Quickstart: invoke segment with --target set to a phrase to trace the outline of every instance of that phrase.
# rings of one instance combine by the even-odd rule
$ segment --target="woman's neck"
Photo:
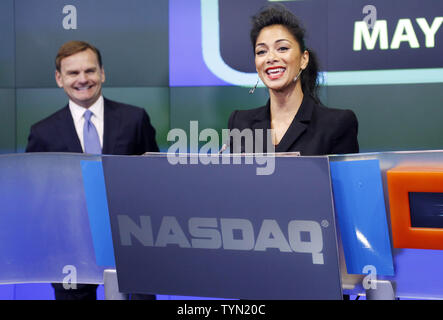
[[[274,145],[278,145],[290,126],[301,105],[303,98],[303,93],[299,84],[282,91],[270,90],[270,108],[271,118],[272,140]]]
[[[270,90],[270,98],[271,118],[276,120],[281,119],[288,119],[288,117],[292,119],[295,116],[299,109],[303,99],[303,93],[301,89],[300,85],[296,85],[295,88],[287,88],[291,90],[278,91],[274,90]]]

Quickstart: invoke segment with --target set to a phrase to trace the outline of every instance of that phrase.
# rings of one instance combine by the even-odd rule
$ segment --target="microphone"
[[[258,79],[254,87],[249,90],[249,94],[253,94],[254,93],[257,86],[258,86],[259,80],[260,79]]]
[[[222,145],[219,151],[219,155],[221,154],[229,148],[231,143],[231,134],[229,129],[228,134],[226,138],[223,134],[222,139],[223,140],[225,141],[222,141]]]
[[[219,154],[221,154],[229,147],[229,143],[224,143],[221,148],[219,152]]]

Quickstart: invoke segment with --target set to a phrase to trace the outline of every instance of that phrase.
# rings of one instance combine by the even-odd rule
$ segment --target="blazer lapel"
[[[267,142],[266,138],[267,130],[271,128],[270,111],[270,103],[269,99],[265,107],[260,108],[254,117],[253,120],[251,127],[253,131],[254,139],[254,147],[253,145],[254,152],[257,152],[255,146],[255,130],[258,129],[263,131],[263,143],[262,150],[264,151],[259,151],[265,153],[267,152]]]
[[[74,124],[72,116],[68,104],[62,111],[59,115],[59,121],[56,122],[57,129],[59,133],[61,138],[67,147],[68,152],[81,153],[83,152],[80,141],[77,134]]]
[[[102,154],[113,154],[115,145],[117,139],[119,128],[120,122],[120,118],[119,113],[116,107],[113,102],[109,100],[104,98],[104,122],[103,143]]]
[[[270,102],[268,101],[265,107],[260,108],[256,114],[253,119],[252,125],[251,126],[253,130],[256,129],[270,129]]]
[[[288,152],[293,144],[297,141],[307,128],[311,119],[314,106],[313,105],[313,100],[309,96],[305,95],[304,96],[302,103],[299,109],[290,126],[286,132],[282,139],[276,148],[275,152]],[[292,151],[296,151],[298,150],[290,150]]]

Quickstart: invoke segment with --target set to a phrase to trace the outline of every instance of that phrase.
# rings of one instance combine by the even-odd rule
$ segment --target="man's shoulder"
[[[134,120],[140,121],[146,117],[147,113],[144,108],[137,106],[125,103],[112,100],[105,98],[104,101],[105,114],[109,115],[113,114],[121,118],[121,119]]]
[[[69,108],[67,105],[62,108],[32,125],[33,128],[41,128],[51,126],[58,122],[63,121],[69,113]]]
[[[140,112],[144,110],[142,107],[137,106],[125,103],[112,100],[105,98],[104,97],[104,102],[105,108],[107,108],[115,110],[121,110],[131,112]]]

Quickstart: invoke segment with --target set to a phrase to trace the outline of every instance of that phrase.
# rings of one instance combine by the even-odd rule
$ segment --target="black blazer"
[[[295,117],[287,131],[275,149],[275,152],[300,152],[301,156],[355,153],[359,153],[359,147],[357,138],[358,128],[358,122],[354,113],[350,110],[344,110],[328,108],[320,104],[316,103],[314,99],[305,94],[302,103]],[[262,107],[249,110],[235,111],[230,115],[228,127],[231,130],[235,128],[242,130],[248,128],[253,130],[258,129],[270,129],[271,120],[270,113],[270,100]],[[244,141],[242,141],[241,152],[244,152]],[[266,143],[264,142],[264,152],[266,152]],[[234,148],[231,144],[231,150]]]
[[[151,124],[150,119],[145,110],[141,108],[104,99],[104,125],[102,154],[125,155],[140,155],[146,152],[158,152],[159,149],[155,139],[155,130]],[[81,153],[83,152],[80,141],[76,132],[72,116],[68,105],[62,109],[37,123],[32,126],[30,132],[26,152],[66,152]]]

